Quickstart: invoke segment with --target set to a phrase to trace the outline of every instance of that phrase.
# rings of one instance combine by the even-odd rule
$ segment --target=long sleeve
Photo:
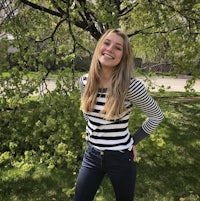
[[[133,136],[134,141],[135,140],[134,144],[136,144],[145,137],[156,129],[156,128],[164,118],[164,116],[159,106],[156,102],[148,93],[146,89],[143,84],[139,81],[134,79],[132,79],[131,82],[129,89],[128,95],[128,99],[131,103],[136,105],[147,117],[145,121],[143,123],[141,127],[142,128],[139,128]]]
[[[88,74],[86,74],[80,78],[79,81],[79,86],[81,97],[82,97],[86,83]],[[83,115],[86,121],[88,121],[88,119],[85,113],[83,113]]]

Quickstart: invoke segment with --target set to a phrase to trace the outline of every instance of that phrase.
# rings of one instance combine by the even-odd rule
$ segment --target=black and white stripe
[[[129,120],[131,109],[134,104],[141,109],[146,116],[147,116],[146,120],[142,123],[142,129],[146,132],[144,133],[150,134],[158,125],[162,120],[164,118],[160,108],[155,101],[147,92],[143,84],[139,81],[133,78],[132,77],[130,84],[126,100],[125,105],[128,109],[128,111],[122,118],[115,120],[105,120],[104,115],[98,113],[102,110],[106,100],[106,96],[107,90],[105,89],[98,90],[97,101],[93,112],[87,113],[83,113],[85,118],[87,122],[86,129],[87,135],[86,140],[88,141],[100,150],[122,150],[127,149],[133,145],[134,141],[130,134],[128,127]],[[86,74],[80,78],[80,89],[82,94],[87,81],[88,74]]]

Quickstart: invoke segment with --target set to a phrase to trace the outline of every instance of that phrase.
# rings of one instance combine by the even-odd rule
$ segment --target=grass
[[[164,109],[166,118],[161,127],[161,132],[165,134],[166,146],[161,147],[159,155],[150,155],[155,162],[154,158],[159,157],[163,163],[155,164],[148,164],[144,162],[139,164],[140,167],[138,179],[138,190],[136,194],[136,200],[174,200],[178,200],[181,198],[185,198],[185,200],[199,200],[199,186],[200,180],[198,171],[199,167],[199,159],[200,137],[199,139],[200,127],[199,123],[200,115],[200,99],[194,98],[184,99],[181,97],[177,98],[166,99],[164,104],[161,105]],[[143,192],[145,187],[148,195],[146,198],[142,199],[143,195],[139,192]],[[165,147],[167,151],[165,153]]]
[[[158,146],[153,137],[141,143],[138,147],[139,161],[137,165],[137,172],[138,170],[136,189],[135,201],[199,201],[200,180],[199,173],[200,162],[199,157],[200,139],[199,135],[200,131],[200,94],[196,94],[176,93],[169,92],[162,95],[155,94],[160,105],[165,114],[165,119],[155,133],[162,137],[165,143]],[[70,174],[65,168],[60,169],[50,170],[44,166],[38,165],[17,169],[13,169],[2,167],[0,171],[0,201],[71,201],[66,194],[68,187],[73,186]],[[95,201],[114,201],[114,194],[108,178],[105,178],[101,186],[98,191]]]
[[[13,169],[1,171],[0,196],[0,200],[3,201],[51,201],[55,200],[57,201],[66,200],[66,195],[64,189],[68,187],[70,183],[69,180],[70,180],[69,176],[70,174],[63,170],[57,169],[53,171],[44,166],[40,165],[35,168],[31,170],[25,171],[21,169]]]
[[[159,100],[158,100],[161,107],[165,114],[165,119],[158,129],[157,134],[162,136],[165,142],[165,145],[155,147],[155,142],[151,140],[148,140],[144,142],[138,147],[140,160],[137,166],[138,173],[137,177],[135,201],[196,201],[200,199],[199,191],[200,187],[199,185],[200,181],[199,168],[200,164],[199,159],[200,143],[200,139],[199,135],[200,131],[200,126],[199,122],[200,118],[200,98],[199,94],[193,94],[193,96],[183,93],[165,93],[164,96],[160,96]],[[113,196],[104,197],[107,193],[112,192],[111,187],[108,181],[105,181],[104,193],[100,191],[96,201],[105,201],[107,200],[114,201]],[[151,145],[153,151],[151,151]]]

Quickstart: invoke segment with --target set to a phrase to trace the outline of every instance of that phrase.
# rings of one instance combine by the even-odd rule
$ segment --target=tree
[[[199,8],[199,4],[195,1],[155,1],[155,0],[150,3],[143,1],[131,14],[131,21],[126,19],[125,24],[126,28],[131,32],[134,32],[129,36],[133,35],[132,40],[136,50],[136,54],[142,56],[144,60],[165,63],[170,63],[174,65],[175,71],[177,73],[182,73],[191,74],[194,76],[199,76],[200,74],[198,61],[200,56],[199,49],[198,45],[200,41],[199,38],[200,19],[198,15]]]
[[[29,16],[33,21],[37,20],[39,25],[39,20],[46,19],[48,23],[40,24],[43,27],[47,26],[43,35],[39,34],[36,23],[31,27],[36,30],[34,36],[31,36],[33,41],[37,43],[45,42],[49,40],[54,42],[56,36],[61,39],[63,33],[59,34],[60,27],[65,27],[65,32],[68,32],[70,36],[72,54],[81,49],[91,54],[91,48],[87,48],[89,43],[85,41],[79,36],[87,37],[94,45],[95,41],[88,37],[92,36],[96,41],[107,28],[122,28],[126,31],[133,42],[137,56],[141,57],[145,60],[155,60],[159,62],[171,63],[181,71],[195,75],[199,73],[199,59],[199,53],[198,48],[199,38],[199,29],[200,19],[198,14],[199,10],[199,5],[196,0],[189,1],[185,0],[168,1],[158,0],[145,1],[139,0],[134,1],[126,0],[122,1],[118,0],[111,0],[107,1],[99,0],[94,1],[84,0],[53,0],[43,1],[19,0],[13,1],[4,0],[1,7],[6,14],[1,23],[10,22],[16,19],[14,16],[20,15],[28,20],[28,14],[27,10],[35,16]],[[30,36],[32,30],[30,26],[29,31]],[[192,66],[189,70],[187,66]],[[23,25],[18,23],[17,26]],[[47,24],[51,22],[51,26]]]
[[[51,168],[61,165],[66,165],[69,171],[77,173],[77,166],[80,162],[79,156],[82,155],[82,137],[85,123],[79,110],[79,103],[80,97],[75,80],[76,58],[80,58],[79,63],[86,56],[90,57],[96,42],[104,31],[109,28],[121,28],[127,32],[133,45],[136,57],[140,57],[146,62],[152,61],[172,64],[177,67],[177,72],[192,73],[194,77],[198,75],[199,55],[199,4],[194,0],[176,0],[172,1],[152,0],[110,0],[106,1],[102,0],[91,1],[87,0],[48,0],[44,1],[36,0],[2,0],[0,4],[0,36],[12,35],[13,40],[0,37],[1,54],[0,59],[6,60],[0,64],[0,139],[1,143],[0,154],[0,166],[7,167],[20,167],[24,164],[33,165],[38,162],[44,164]],[[40,85],[45,86],[45,82],[50,72],[55,70],[59,73],[56,82],[56,88],[53,92],[46,90],[46,94],[39,90]],[[8,58],[6,49],[11,46],[18,50]],[[36,76],[30,77],[30,71],[36,71]],[[32,96],[36,92],[38,96]]]

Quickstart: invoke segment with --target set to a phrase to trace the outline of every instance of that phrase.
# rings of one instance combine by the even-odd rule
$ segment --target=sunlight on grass
[[[140,159],[137,163],[137,179],[135,195],[135,201],[197,201],[200,199],[199,194],[199,169],[200,165],[199,158],[200,139],[199,135],[200,127],[199,121],[200,115],[200,106],[199,99],[190,97],[190,100],[174,99],[174,94],[169,97],[158,97],[157,99],[165,115],[165,119],[156,132],[155,131],[149,139],[143,141],[138,147],[138,155]],[[3,201],[61,201],[72,201],[75,183],[73,173],[69,172],[66,167],[57,167],[54,169],[49,169],[45,165],[29,163],[22,161],[20,162],[12,162],[13,167],[4,165],[2,161],[0,172],[1,179],[0,182],[0,200]],[[115,201],[113,189],[109,179],[105,177],[94,201]],[[0,157],[8,157],[5,152]],[[177,96],[183,96],[182,93]],[[11,144],[10,146],[16,146]]]

